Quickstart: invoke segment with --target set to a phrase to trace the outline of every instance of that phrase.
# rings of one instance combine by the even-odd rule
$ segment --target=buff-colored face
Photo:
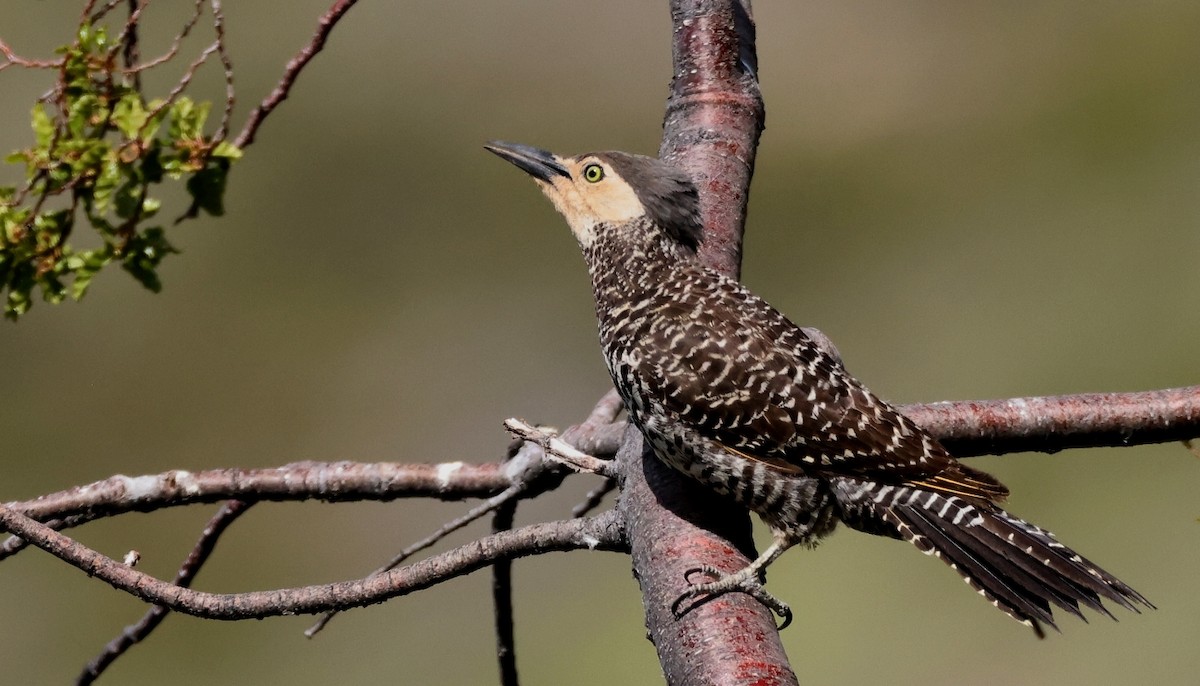
[[[535,179],[542,190],[566,219],[573,233],[582,246],[591,244],[596,226],[601,223],[618,224],[631,220],[645,213],[645,209],[634,190],[616,174],[606,162],[596,156],[586,155],[580,157],[556,159],[568,173],[568,176],[555,175],[548,181]]]
[[[511,143],[493,142],[484,147],[530,174],[564,217],[581,246],[587,247],[594,240],[596,227],[601,224],[620,224],[645,214],[646,209],[631,186],[622,180],[602,154],[587,154],[575,157],[564,158],[534,147]]]

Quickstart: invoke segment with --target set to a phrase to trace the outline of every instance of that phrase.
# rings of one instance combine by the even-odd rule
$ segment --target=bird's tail
[[[1051,611],[1053,604],[1086,621],[1080,607],[1084,605],[1115,619],[1102,602],[1103,597],[1136,613],[1139,605],[1152,608],[1152,604],[1132,588],[1055,539],[1051,533],[1011,515],[991,503],[970,502],[960,497],[909,486],[894,486],[861,479],[844,479],[834,487],[846,523],[872,533],[887,534],[910,542],[923,552],[942,559],[981,595],[999,609],[1044,637],[1041,623],[1058,630]]]

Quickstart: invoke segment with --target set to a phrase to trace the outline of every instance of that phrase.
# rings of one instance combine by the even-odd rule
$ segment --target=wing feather
[[[653,323],[642,334],[636,372],[645,391],[660,401],[666,413],[732,452],[783,471],[832,476],[863,476],[889,483],[908,483],[952,495],[991,501],[1003,499],[1008,490],[991,476],[958,463],[935,439],[847,373],[839,360],[829,355],[800,328],[730,279],[697,281],[728,292],[704,294],[700,289],[657,306]]]

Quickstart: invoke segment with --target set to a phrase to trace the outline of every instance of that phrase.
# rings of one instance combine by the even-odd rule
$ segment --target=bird
[[[935,438],[849,374],[836,352],[812,330],[803,329],[737,281],[702,264],[696,254],[705,234],[697,187],[681,169],[654,157],[611,151],[564,157],[527,145],[492,140],[484,148],[528,173],[569,224],[590,272],[602,351],[609,372],[627,413],[659,460],[758,514],[772,533],[772,542],[749,566],[728,575],[708,565],[691,569],[674,610],[734,591],[746,592],[771,608],[788,625],[792,610],[765,590],[765,569],[792,545],[814,546],[840,523],[858,531],[907,541],[923,553],[941,559],[991,604],[1044,638],[1043,624],[1057,630],[1055,607],[1086,621],[1083,606],[1115,619],[1104,599],[1135,612],[1155,606],[1131,587],[1058,541],[1050,532],[1010,514],[1001,507],[1010,492],[999,480],[954,458]],[[699,572],[711,580],[692,583]]]

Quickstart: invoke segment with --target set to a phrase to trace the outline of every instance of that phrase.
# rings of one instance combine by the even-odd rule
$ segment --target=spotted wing
[[[959,464],[937,441],[849,375],[838,360],[822,350],[808,335],[763,301],[730,280],[712,282],[713,293],[694,288],[690,295],[661,304],[640,348],[642,358],[639,371],[648,393],[660,400],[667,415],[738,454],[785,471],[814,474],[863,476],[891,483],[907,483],[955,495],[986,500],[1003,499],[1008,490],[991,476]]]

